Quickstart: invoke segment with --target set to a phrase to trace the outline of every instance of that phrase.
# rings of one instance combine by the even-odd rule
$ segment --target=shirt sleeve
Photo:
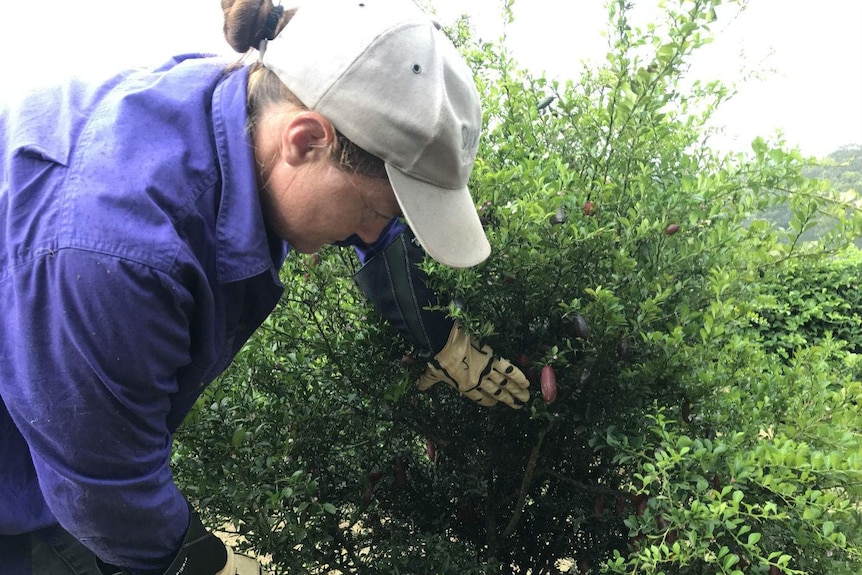
[[[354,277],[358,287],[372,303],[377,311],[415,346],[422,355],[436,355],[445,345],[454,322],[445,312],[438,309],[440,298],[427,285],[427,276],[419,266],[425,257],[425,251],[415,243],[412,231],[400,219],[394,218],[371,246],[360,242],[353,244],[363,265]]]
[[[2,344],[4,365],[0,370],[0,391],[15,423],[28,443],[44,499],[61,525],[106,562],[135,572],[164,569],[178,549],[188,525],[189,513],[186,501],[172,481],[170,466],[171,435],[166,421],[177,386],[176,370],[189,362],[189,321],[193,308],[190,293],[164,273],[130,261],[74,249],[65,249],[33,259],[0,284],[7,338]]]

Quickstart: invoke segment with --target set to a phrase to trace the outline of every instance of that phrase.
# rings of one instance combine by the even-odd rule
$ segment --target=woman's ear
[[[318,113],[310,111],[304,111],[297,114],[284,125],[281,134],[281,150],[282,160],[291,165],[298,166],[304,163],[316,161],[329,158],[331,146],[335,139],[334,129],[329,121]]]

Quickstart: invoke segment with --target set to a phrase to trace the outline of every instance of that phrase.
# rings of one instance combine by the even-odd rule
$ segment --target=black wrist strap
[[[179,551],[167,569],[157,575],[214,575],[219,571],[224,568],[227,562],[227,550],[223,542],[204,528],[197,513],[189,505],[190,515],[190,523]],[[129,575],[122,569],[97,561],[99,569],[103,575]]]
[[[424,355],[435,356],[445,345],[454,322],[444,311],[429,311],[428,307],[438,305],[438,298],[426,287],[427,276],[418,267],[426,255],[409,229],[397,236],[387,248],[367,262],[354,276],[356,283],[378,312],[415,345]]]

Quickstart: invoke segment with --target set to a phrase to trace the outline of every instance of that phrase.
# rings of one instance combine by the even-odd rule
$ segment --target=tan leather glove
[[[480,344],[476,338],[472,337],[456,323],[451,330],[446,345],[430,362],[416,385],[420,391],[425,391],[442,380],[455,389],[462,395],[484,406],[490,406],[500,402],[516,409],[521,408],[529,399],[529,382],[523,373],[506,359],[495,357],[490,346]]]
[[[228,544],[226,545],[227,553],[227,562],[222,570],[216,573],[216,575],[263,575],[264,573],[258,561],[249,556],[235,553]]]

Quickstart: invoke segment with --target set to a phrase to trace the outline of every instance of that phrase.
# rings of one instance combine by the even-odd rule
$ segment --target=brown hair
[[[220,0],[224,16],[224,35],[230,46],[237,52],[246,53],[258,47],[267,34],[266,27],[269,18],[278,14],[271,0]],[[247,106],[248,128],[252,133],[264,110],[270,107],[287,104],[302,109],[308,109],[280,80],[275,73],[256,61],[250,68],[247,89]],[[334,163],[349,173],[383,179],[387,178],[383,161],[350,141],[336,129],[336,140],[332,149],[332,159]],[[286,26],[297,10],[297,8],[283,10],[273,33],[273,38]]]

